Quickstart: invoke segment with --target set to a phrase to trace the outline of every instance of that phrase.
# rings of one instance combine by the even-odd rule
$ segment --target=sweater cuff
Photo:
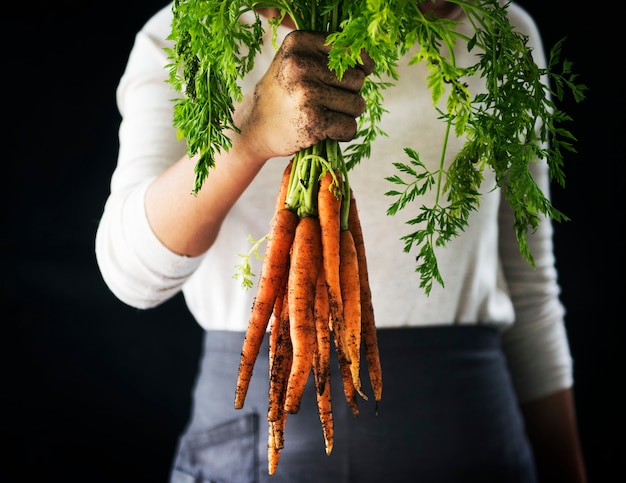
[[[106,221],[102,222],[98,230],[97,243],[97,252],[102,274],[111,291],[123,302],[135,308],[145,309],[154,307],[175,296],[201,263],[203,256],[191,257],[179,255],[170,250],[156,237],[149,224],[146,216],[144,199],[146,190],[150,180],[123,193],[119,193],[109,198],[105,212]],[[117,223],[114,217],[119,217]]]
[[[503,334],[504,348],[511,371],[515,388],[518,396],[518,400],[522,403],[541,398],[564,389],[570,388],[573,384],[573,365],[565,328],[563,322],[537,325],[532,326],[533,336],[525,337],[521,334]]]

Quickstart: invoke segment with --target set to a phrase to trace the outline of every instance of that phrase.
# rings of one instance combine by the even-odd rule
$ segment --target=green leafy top
[[[534,230],[544,215],[559,221],[567,218],[553,206],[532,178],[529,166],[538,159],[547,158],[551,179],[564,184],[563,150],[574,151],[574,136],[561,124],[572,119],[556,105],[568,90],[577,102],[583,100],[586,86],[578,83],[569,61],[559,62],[563,39],[551,49],[547,67],[541,68],[535,63],[527,37],[514,30],[507,17],[508,5],[497,0],[449,0],[463,8],[465,18],[473,27],[473,35],[468,38],[459,33],[454,20],[425,16],[418,5],[428,0],[385,0],[268,1],[174,0],[171,38],[176,46],[170,50],[170,83],[185,95],[175,103],[174,124],[187,142],[189,154],[199,154],[194,192],[198,190],[214,165],[216,151],[230,148],[230,141],[223,133],[225,129],[237,130],[232,121],[233,102],[241,99],[242,93],[237,81],[250,71],[262,44],[263,27],[257,14],[251,24],[240,22],[241,14],[260,8],[278,8],[282,15],[290,15],[298,28],[331,32],[327,39],[331,47],[329,65],[341,77],[347,68],[361,61],[361,51],[366,50],[377,66],[362,88],[367,110],[360,119],[357,136],[341,157],[349,171],[370,155],[371,141],[384,134],[377,125],[384,113],[384,90],[391,84],[380,79],[398,80],[397,64],[416,45],[409,63],[425,63],[428,67],[427,83],[435,106],[443,98],[445,107],[439,114],[447,130],[437,171],[430,171],[412,148],[405,148],[408,161],[394,163],[400,174],[386,179],[397,187],[386,192],[395,199],[387,211],[394,215],[428,190],[436,190],[435,205],[422,207],[408,224],[418,229],[403,237],[406,251],[419,249],[416,269],[420,274],[420,286],[429,294],[434,281],[444,284],[437,265],[434,247],[443,246],[467,227],[469,214],[479,206],[479,189],[484,168],[492,170],[515,214],[515,230],[523,257],[534,264],[526,239],[529,230]],[[459,41],[465,42],[469,50],[477,52],[477,64],[462,67],[455,64],[453,46]],[[449,167],[443,168],[448,139],[453,132],[457,136],[465,136],[466,142]],[[466,84],[470,76],[483,76],[488,89],[483,93],[471,93]]]

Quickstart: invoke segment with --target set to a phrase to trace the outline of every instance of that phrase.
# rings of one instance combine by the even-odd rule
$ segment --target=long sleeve
[[[174,296],[199,265],[202,257],[189,258],[172,253],[156,238],[148,223],[144,208],[145,189],[153,178],[185,154],[185,143],[177,140],[172,121],[172,100],[177,94],[167,83],[165,38],[150,32],[167,32],[170,19],[169,13],[170,7],[166,7],[148,22],[137,35],[125,71],[117,88],[117,101],[122,120],[119,131],[120,148],[117,167],[112,177],[110,195],[105,205],[96,236],[95,250],[101,273],[107,285],[118,298],[127,304],[139,308],[153,307]]]
[[[519,253],[519,247],[513,230],[513,212],[508,203],[503,201],[500,210],[500,252],[507,284],[515,311],[515,322],[502,333],[504,346],[520,401],[532,400],[572,386],[572,362],[564,322],[565,310],[559,299],[560,289],[558,283],[552,239],[553,229],[550,221],[546,219],[541,222],[536,232],[529,234],[528,241],[536,266],[532,267]],[[536,180],[541,180],[542,189],[547,193],[548,186],[547,166],[542,162],[533,166]]]
[[[514,323],[503,332],[503,343],[519,399],[524,402],[539,398],[569,387],[573,384],[572,362],[564,320],[565,310],[559,298],[560,292],[554,254],[552,221],[548,219],[542,219],[536,232],[528,234],[528,243],[535,262],[535,269],[520,255],[518,242],[515,236],[513,211],[507,201],[503,199],[500,204],[498,220],[499,226],[499,250],[504,275],[515,313]],[[538,66],[546,66],[540,35],[535,24],[519,9],[516,17],[512,22],[522,21]],[[550,181],[547,162],[540,160],[530,165],[531,174],[543,193],[549,197]]]

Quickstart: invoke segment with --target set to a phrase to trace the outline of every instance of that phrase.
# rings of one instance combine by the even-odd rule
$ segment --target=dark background
[[[153,13],[168,2],[149,0],[123,2],[65,0],[54,2],[13,2],[4,9],[4,144],[8,149],[2,177],[0,235],[0,297],[3,316],[1,344],[3,421],[0,478],[3,482],[41,481],[52,482],[165,482],[178,435],[186,422],[202,332],[186,310],[181,296],[151,311],[135,311],[116,300],[102,282],[95,263],[93,240],[116,160],[118,114],[115,103],[115,89],[138,29]],[[618,180],[615,113],[620,117],[623,95],[610,55],[624,56],[610,42],[615,38],[609,11],[573,9],[571,2],[524,2],[537,21],[548,46],[567,36],[564,52],[590,90],[582,105],[567,98],[562,106],[575,120],[568,127],[576,134],[578,154],[566,158],[566,188],[554,187],[553,202],[572,219],[556,226],[555,243],[572,349],[575,360],[576,393],[582,438],[591,483],[610,481],[609,475],[621,473],[623,458],[624,400],[619,394],[623,377],[617,351],[624,344],[618,337],[617,292],[623,293],[623,214],[617,204]]]

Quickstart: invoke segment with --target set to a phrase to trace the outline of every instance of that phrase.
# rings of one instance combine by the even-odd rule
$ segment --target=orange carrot
[[[292,345],[289,330],[289,322],[287,298],[287,291],[285,287],[280,304],[277,300],[276,308],[272,316],[272,324],[270,328],[269,349],[269,362],[270,366],[269,371],[269,402],[267,419],[271,422],[279,420],[282,416],[283,411],[287,380],[290,371],[292,360]]]
[[[356,391],[354,385],[350,368],[350,363],[347,359],[345,354],[339,349],[339,337],[333,329],[334,337],[334,341],[338,357],[340,372],[342,377],[343,389],[346,400],[354,416],[359,416],[359,411],[356,396]]]
[[[370,284],[367,265],[365,246],[361,223],[355,197],[351,189],[351,198],[350,202],[348,224],[354,240],[358,260],[361,297],[361,333],[371,386],[373,391],[375,401],[378,403],[382,397],[382,371],[377,336]]]
[[[283,208],[276,212],[271,224],[256,295],[243,344],[237,380],[234,406],[237,410],[242,408],[258,353],[264,337],[275,302],[288,271],[289,254],[298,222],[298,216],[290,210]]]
[[[290,413],[296,413],[299,409],[302,395],[309,375],[313,367],[316,342],[314,311],[315,291],[318,275],[321,265],[321,245],[319,220],[314,217],[303,217],[298,224],[292,248],[287,291],[289,311],[290,333],[293,350],[293,360],[285,400],[285,410]]]
[[[350,370],[355,390],[366,400],[367,396],[361,391],[360,371],[361,325],[360,282],[359,278],[357,254],[352,235],[349,230],[342,230],[340,234],[340,279],[341,295],[343,303],[345,328],[347,347],[350,363]]]
[[[324,270],[319,270],[315,294],[314,316],[316,329],[317,345],[318,349],[316,354],[315,363],[316,370],[315,374],[318,393],[323,393],[327,383],[330,384],[330,362],[331,336],[329,322],[330,317],[327,286],[326,286]]]
[[[281,452],[284,446],[284,432],[288,413],[283,411],[282,417],[275,421],[269,422],[268,441],[268,473],[271,475],[275,475]]]
[[[323,267],[327,284],[332,330],[337,337],[336,344],[337,351],[349,360],[349,354],[347,354],[345,331],[343,316],[343,304],[341,295],[339,269],[340,263],[339,253],[340,249],[340,219],[342,198],[340,192],[335,185],[332,173],[328,171],[321,177],[318,198],[318,214],[320,222],[323,254]]]
[[[316,398],[319,416],[322,427],[322,430],[325,443],[325,450],[327,455],[330,455],[332,451],[334,443],[334,427],[332,411],[331,392],[331,386],[329,383],[324,385],[323,391],[316,390]]]
[[[279,335],[280,325],[280,316],[275,309],[270,317],[269,326],[268,350],[270,383],[272,379],[271,378],[274,361],[277,352]],[[277,301],[276,307],[279,305]]]
[[[331,455],[334,439],[334,429],[332,411],[330,373],[330,363],[331,337],[329,323],[329,313],[328,296],[324,273],[324,269],[320,269],[316,288],[314,312],[317,341],[317,349],[314,364],[314,373],[317,405],[325,443],[326,454]]]
[[[275,212],[278,212],[280,209],[285,208],[285,203],[288,190],[290,177],[293,164],[293,157],[288,163],[283,172],[276,200]]]
[[[276,430],[274,422],[269,422],[268,431],[268,440],[267,444],[268,452],[268,473],[271,475],[275,474],[278,463],[280,457],[280,453],[282,448],[276,448],[274,442]]]
[[[275,474],[281,451],[284,446],[284,431],[286,423],[287,413],[284,409],[284,403],[286,391],[286,382],[289,375],[291,365],[292,351],[289,329],[289,321],[286,286],[283,286],[281,298],[276,304],[272,317],[272,324],[270,328],[269,349],[270,381],[268,415],[268,474]]]

